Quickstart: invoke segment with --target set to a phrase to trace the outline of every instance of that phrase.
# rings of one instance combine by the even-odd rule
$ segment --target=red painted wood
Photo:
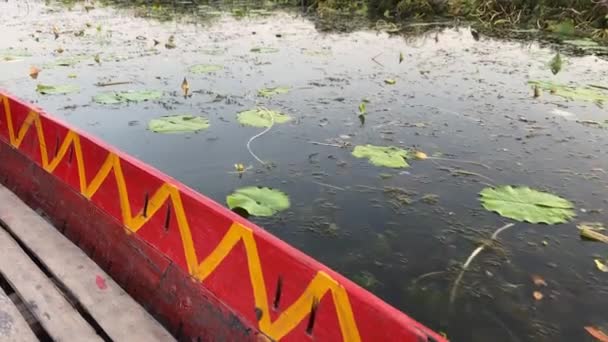
[[[82,196],[75,153],[70,161],[67,154],[52,173],[43,171],[39,139],[34,127],[30,128],[19,148],[15,150],[11,145],[4,106],[0,105],[0,180],[34,207],[42,209],[65,234],[78,244],[113,276],[133,296],[151,310],[174,333],[187,338],[242,340],[257,338],[259,314],[273,322],[298,299],[319,272],[324,272],[347,292],[348,304],[336,302],[329,291],[319,300],[312,337],[306,331],[309,318],[308,310],[299,317],[287,317],[296,325],[282,336],[282,340],[297,341],[337,341],[345,339],[337,315],[338,309],[352,312],[355,328],[362,341],[446,341],[443,338],[330,269],[220,205],[156,170],[86,134],[50,117],[42,111],[0,91],[9,100],[14,130],[18,131],[31,109],[38,112],[48,156],[51,161],[68,132],[76,132],[80,141],[86,173],[86,184],[90,184],[110,153],[118,155],[122,177],[110,172],[90,200]],[[182,209],[185,215],[196,257],[195,268],[215,250],[235,222],[251,230],[257,253],[247,252],[242,241],[237,243],[224,260],[202,281],[190,277],[188,261],[184,252],[184,235],[177,217]],[[158,189],[167,184],[173,187],[181,203],[169,200],[135,233],[128,232],[121,209],[119,184],[122,180],[126,186],[127,197],[132,217],[144,210],[146,194],[150,200]],[[262,312],[257,308],[253,291],[254,283],[265,286],[269,312]],[[259,258],[262,272],[252,284],[250,263]],[[279,277],[283,281],[279,308],[272,309]]]

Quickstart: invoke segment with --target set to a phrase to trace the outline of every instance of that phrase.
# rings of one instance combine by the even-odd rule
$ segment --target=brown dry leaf
[[[37,79],[39,72],[40,74],[41,69],[38,68],[34,66],[31,66],[29,70],[29,76],[33,79]]]
[[[590,326],[585,326],[584,328],[587,332],[598,340],[602,342],[608,342],[608,335],[607,335],[600,330],[594,327]]]
[[[532,275],[532,278],[534,285],[539,286],[547,286],[547,284],[546,282],[541,276],[537,275]]]
[[[184,97],[187,97],[189,92],[189,84],[186,78],[185,77],[181,85],[182,92],[183,90]]]
[[[542,300],[544,296],[540,291],[534,291],[533,294],[534,299],[538,301]]]

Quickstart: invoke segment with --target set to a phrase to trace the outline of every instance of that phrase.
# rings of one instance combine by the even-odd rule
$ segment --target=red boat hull
[[[446,341],[442,337],[338,274],[229,210],[143,163],[51,117],[40,110],[0,91],[0,182],[16,193],[33,208],[40,208],[64,234],[77,244],[181,340],[232,340],[407,341]]]

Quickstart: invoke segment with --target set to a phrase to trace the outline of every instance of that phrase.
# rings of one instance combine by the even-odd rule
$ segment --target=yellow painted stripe
[[[199,263],[186,213],[184,209],[179,190],[174,186],[166,183],[159,187],[148,201],[147,218],[141,210],[133,217],[126,184],[119,157],[113,153],[108,153],[107,157],[91,181],[87,184],[86,172],[80,138],[74,131],[68,131],[56,154],[49,163],[48,153],[43,129],[38,112],[30,111],[15,137],[9,98],[2,97],[11,145],[19,148],[29,128],[34,124],[36,128],[40,148],[42,167],[51,174],[63,159],[72,144],[77,167],[81,194],[90,199],[95,194],[112,171],[116,180],[120,207],[123,223],[130,232],[137,232],[169,200],[175,212],[188,269],[195,278],[204,281],[222,262],[240,241],[244,244],[250,280],[256,307],[262,310],[262,317],[259,323],[259,329],[273,339],[279,340],[290,332],[303,320],[308,317],[313,298],[320,300],[330,291],[335,305],[341,331],[344,341],[360,342],[360,335],[346,290],[326,273],[319,271],[296,301],[286,308],[273,323],[270,319],[267,291],[260,259],[254,234],[252,229],[235,222],[231,226],[220,242],[210,254]]]

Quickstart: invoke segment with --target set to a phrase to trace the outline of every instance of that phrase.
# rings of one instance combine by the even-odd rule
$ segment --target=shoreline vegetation
[[[608,43],[608,0],[226,0],[222,1],[206,0],[98,0],[99,4],[128,8],[135,8],[139,14],[163,20],[173,20],[176,14],[193,14],[199,17],[207,17],[218,13],[217,9],[230,11],[235,17],[245,17],[251,14],[260,14],[267,9],[279,7],[297,7],[305,13],[314,16],[318,29],[328,31],[351,31],[365,26],[393,33],[407,32],[414,26],[418,32],[420,28],[464,22],[489,35],[498,36],[530,36],[536,34],[543,34],[559,42],[580,38],[592,39],[599,43]],[[69,6],[78,3],[88,3],[92,1],[74,0],[57,0]]]

